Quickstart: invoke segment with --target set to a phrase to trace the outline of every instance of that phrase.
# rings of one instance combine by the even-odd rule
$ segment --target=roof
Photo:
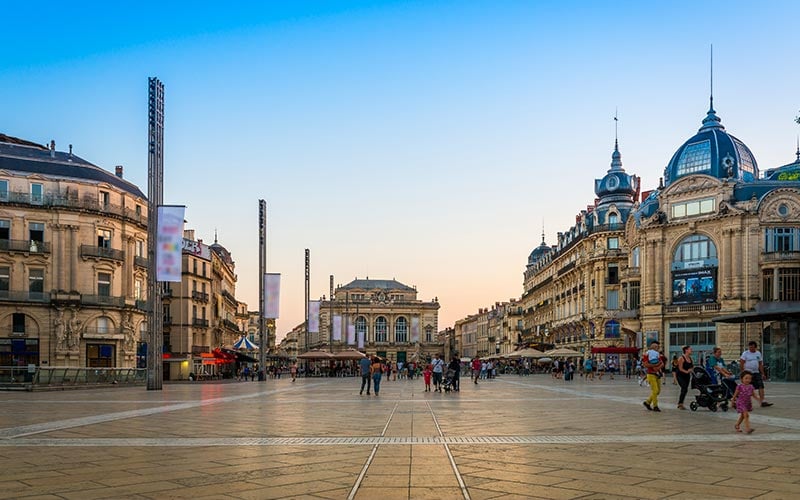
[[[0,134],[0,169],[18,172],[107,183],[140,198],[146,199],[146,195],[134,184],[73,154],[57,151],[52,151],[37,144],[20,139]]]
[[[792,319],[800,319],[800,302],[782,302],[766,303],[762,302],[757,304],[754,310],[744,312],[735,314],[720,316],[712,318],[712,322],[731,323],[743,323],[767,321],[778,321]]]
[[[376,289],[389,290],[402,290],[415,291],[415,289],[399,282],[393,279],[391,280],[356,279],[346,285],[339,288],[344,289],[357,289],[372,290]]]

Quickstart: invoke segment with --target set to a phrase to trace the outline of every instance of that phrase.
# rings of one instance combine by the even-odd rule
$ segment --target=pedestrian
[[[477,354],[472,361],[472,373],[474,384],[478,384],[478,380],[480,376],[481,372],[481,362]]]
[[[650,397],[642,403],[648,410],[659,412],[661,411],[658,405],[658,397],[661,387],[661,374],[664,368],[664,363],[658,351],[660,344],[658,341],[652,341],[650,348],[643,357],[642,363],[647,372],[647,382],[649,383],[651,391]]]
[[[736,409],[739,414],[739,417],[735,425],[736,432],[742,432],[741,425],[744,422],[744,431],[749,434],[755,430],[750,427],[749,414],[752,409],[752,399],[754,398],[764,403],[760,396],[755,394],[755,387],[752,385],[753,373],[747,370],[743,370],[740,375],[741,384],[738,385],[734,394],[733,399]]]
[[[384,368],[379,358],[376,355],[372,360],[371,369],[370,367],[372,377],[373,385],[373,389],[375,396],[379,396],[380,384],[382,375]]]
[[[423,372],[423,375],[425,387],[425,392],[430,392],[431,390],[431,386],[432,368],[430,364],[427,364]]]
[[[370,389],[371,367],[372,363],[369,357],[365,355],[359,362],[360,371],[361,375],[361,386],[360,395],[363,394],[365,385],[367,390],[367,395],[370,395]]]
[[[454,373],[451,387],[454,392],[459,392],[460,388],[460,361],[457,355],[454,355],[451,360],[447,366],[448,370],[453,370]]]
[[[763,363],[763,358],[761,352],[757,350],[757,343],[751,340],[748,344],[748,350],[744,351],[741,356],[739,362],[741,371],[747,370],[751,372],[752,376],[752,384],[754,389],[758,390],[759,398],[762,407],[767,407],[772,406],[772,403],[766,401],[765,396],[764,381],[767,379]]]
[[[677,359],[674,372],[677,383],[680,385],[680,393],[677,406],[678,409],[685,410],[684,402],[691,380],[691,374],[693,369],[692,350],[691,346],[686,345],[682,347],[682,356]]]
[[[295,361],[290,368],[292,378],[292,382],[295,382],[297,374],[297,365]]]
[[[630,379],[633,367],[633,363],[629,355],[625,362],[626,378],[626,379]]]
[[[441,388],[443,373],[444,363],[441,358],[439,353],[435,353],[432,362],[433,381],[433,385],[436,387],[434,392],[441,392]]]
[[[712,351],[712,355],[708,359],[706,363],[706,370],[712,378],[715,383],[719,383],[726,387],[727,391],[727,395],[730,399],[735,392],[736,388],[735,377],[726,367],[725,361],[722,356],[722,352],[721,348],[715,346]]]
[[[673,381],[673,385],[678,385],[678,379],[677,381],[678,371],[678,356],[674,354],[671,363],[671,369]]]
[[[598,360],[597,367],[597,372],[598,380],[602,380],[605,373],[605,369],[606,369],[605,365],[605,361],[601,360]]]
[[[613,358],[608,361],[608,371],[611,380],[614,380],[614,376],[616,369],[616,364],[614,359]]]
[[[593,361],[591,357],[587,357],[584,362],[584,371],[586,375],[586,380],[594,380],[593,363]]]

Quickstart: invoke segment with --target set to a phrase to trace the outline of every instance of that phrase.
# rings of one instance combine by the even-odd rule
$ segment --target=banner
[[[358,349],[364,349],[364,332],[360,332],[362,331],[358,332]]]
[[[171,282],[181,282],[183,230],[185,206],[157,206],[157,232],[155,249],[156,267],[156,281]]]
[[[319,333],[319,323],[320,301],[309,301],[308,314],[308,333]]]
[[[351,324],[347,326],[347,343],[352,346],[355,342],[355,325]]]
[[[263,285],[264,289],[264,318],[271,319],[278,319],[279,317],[280,280],[280,273],[265,273]]]
[[[415,316],[411,318],[411,342],[414,343],[419,342],[419,317]]]
[[[342,315],[333,315],[333,341],[342,341]]]

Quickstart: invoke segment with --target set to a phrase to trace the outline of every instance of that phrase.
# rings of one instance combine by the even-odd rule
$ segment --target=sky
[[[440,300],[439,329],[494,303],[520,297],[527,255],[545,238],[550,245],[575,222],[575,215],[594,200],[593,183],[609,169],[615,136],[615,114],[624,169],[642,178],[642,190],[654,189],[673,153],[698,130],[709,106],[710,46],[714,46],[713,87],[715,109],[727,130],[751,148],[762,170],[792,162],[800,129],[793,121],[800,111],[797,21],[800,3],[792,1],[637,2],[633,1],[416,1],[220,2],[17,2],[5,8],[0,75],[0,132],[40,143],[55,140],[59,151],[73,143],[75,154],[111,171],[123,164],[126,178],[147,192],[147,78],[157,76],[165,85],[164,203],[186,205],[187,226],[208,244],[217,238],[233,255],[238,277],[236,296],[254,310],[258,308],[258,199],[267,200],[267,272],[282,273],[279,338],[304,320],[304,250],[311,250],[311,298],[329,294],[329,275],[341,286],[356,278],[393,279],[417,288],[419,300]]]

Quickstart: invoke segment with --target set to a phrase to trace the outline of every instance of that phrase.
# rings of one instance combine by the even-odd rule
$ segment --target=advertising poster
[[[182,260],[182,252],[185,206],[159,206],[157,209],[158,215],[156,251],[156,280],[166,282],[181,282]]]

